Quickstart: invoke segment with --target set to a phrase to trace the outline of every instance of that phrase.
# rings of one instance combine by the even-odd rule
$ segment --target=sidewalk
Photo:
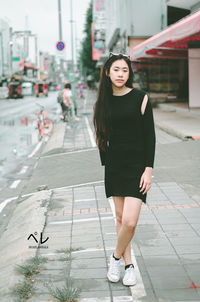
[[[167,103],[163,104],[158,104],[157,108],[154,109],[154,117],[156,126],[165,131],[169,133],[182,139],[200,139],[200,109],[188,109],[185,104],[177,103]]]
[[[122,285],[121,281],[116,284],[109,283],[106,277],[110,255],[114,250],[116,243],[116,236],[114,207],[112,198],[106,199],[104,190],[103,177],[104,170],[100,166],[99,156],[90,132],[92,128],[92,105],[94,101],[94,96],[90,90],[85,103],[82,99],[79,103],[79,110],[80,120],[74,123],[70,129],[60,124],[55,128],[55,132],[45,147],[35,170],[30,179],[25,185],[22,193],[16,201],[16,207],[13,211],[13,215],[7,227],[7,232],[0,239],[0,248],[4,256],[0,261],[0,268],[2,272],[0,280],[0,292],[3,302],[14,301],[6,295],[8,288],[21,278],[13,273],[13,263],[20,263],[34,254],[47,257],[48,260],[43,271],[33,277],[35,293],[29,301],[34,302],[41,302],[54,301],[44,283],[53,282],[53,286],[60,288],[64,286],[66,278],[70,277],[74,282],[74,286],[81,288],[80,302],[123,302],[130,301],[145,302],[200,301],[200,210],[199,157],[200,141],[181,141],[188,133],[181,132],[185,136],[172,137],[156,128],[157,139],[156,158],[153,174],[153,184],[147,198],[147,205],[143,205],[135,235],[132,241],[132,253],[138,281],[137,285],[129,288]],[[178,117],[182,122],[176,122],[176,133],[183,131],[184,115],[176,112],[171,113],[158,109],[154,109],[155,123],[161,128],[164,124],[168,130],[174,131],[175,122]],[[26,240],[26,234],[35,233],[42,233],[44,238],[49,238],[45,244],[36,249],[30,248],[30,242]],[[193,122],[192,134],[196,128],[198,133],[198,118],[189,116]],[[40,192],[36,192],[38,185],[47,185],[48,189]],[[124,264],[122,260],[121,275],[121,280],[124,272]],[[25,216],[20,217],[20,213],[32,213]],[[12,227],[18,225],[17,231]],[[33,219],[37,216],[37,222]],[[19,237],[21,243],[19,247]]]

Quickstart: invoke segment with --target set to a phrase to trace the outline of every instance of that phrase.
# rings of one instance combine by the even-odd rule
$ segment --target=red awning
[[[133,60],[137,60],[143,58],[153,57],[168,58],[176,57],[181,58],[187,58],[188,41],[200,41],[200,11],[198,11],[182,19],[176,23],[170,26],[164,30],[141,43],[134,47],[131,53]]]

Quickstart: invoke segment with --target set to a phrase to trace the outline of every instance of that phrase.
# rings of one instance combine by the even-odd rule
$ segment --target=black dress
[[[141,108],[144,97],[146,93],[142,90],[134,88],[131,91],[124,95],[120,96],[112,96],[109,101],[109,112],[110,138],[107,145],[106,151],[99,150],[102,165],[105,165],[105,180],[104,178],[106,196],[107,198],[111,196],[132,196],[140,199],[145,203],[147,194],[141,194],[139,186],[141,177],[146,167],[153,167],[154,163],[155,149],[155,132],[152,108],[149,98],[147,102],[144,114],[141,113]]]

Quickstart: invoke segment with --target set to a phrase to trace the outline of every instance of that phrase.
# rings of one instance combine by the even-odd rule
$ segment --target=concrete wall
[[[125,44],[127,47],[128,36],[140,37],[151,36],[159,32],[166,27],[167,18],[166,17],[167,12],[165,0],[105,0],[106,18],[106,46],[108,47],[115,33],[116,29],[119,29],[120,36],[117,44],[115,50],[125,50]]]
[[[200,65],[200,48],[198,49],[189,49],[188,52],[188,57],[189,85],[189,106],[190,108],[194,107],[198,107],[200,108]]]

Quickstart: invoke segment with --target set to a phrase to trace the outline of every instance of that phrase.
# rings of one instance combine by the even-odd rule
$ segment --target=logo
[[[38,240],[38,233],[36,232],[33,233],[35,234],[30,234],[27,239],[28,240],[32,240],[33,242],[33,240],[40,245],[30,246],[28,247],[31,248],[48,248],[48,246],[47,245],[43,245],[44,243],[48,241],[49,237],[48,236],[45,240],[43,237],[43,233],[41,231],[40,236]]]

